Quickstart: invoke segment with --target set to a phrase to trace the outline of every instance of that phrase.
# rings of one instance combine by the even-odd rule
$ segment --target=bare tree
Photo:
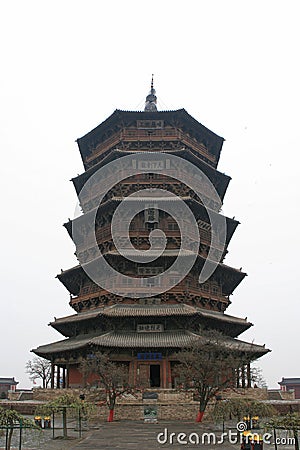
[[[262,369],[259,367],[253,367],[251,371],[251,374],[252,380],[258,388],[268,388],[267,383],[263,375]]]
[[[43,358],[39,357],[34,357],[33,360],[29,360],[26,364],[26,371],[29,375],[30,380],[34,381],[37,379],[41,379],[42,381],[42,385],[44,389],[47,388],[50,382],[51,378],[51,362]]]
[[[233,387],[235,370],[242,366],[247,362],[242,352],[234,351],[227,345],[224,342],[226,338],[220,333],[215,331],[202,332],[202,337],[190,347],[176,354],[179,363],[176,368],[177,373],[183,382],[183,387],[194,390],[199,402],[199,409],[196,421],[201,422],[208,403],[220,391],[229,387]]]
[[[87,382],[88,376],[92,375],[96,377],[99,385],[105,388],[106,394],[106,398],[105,402],[109,409],[109,415],[107,421],[112,423],[114,415],[114,410],[117,397],[125,393],[133,392],[128,383],[128,370],[125,365],[111,361],[107,353],[98,352],[90,356],[81,363],[80,369],[84,376],[85,382]]]

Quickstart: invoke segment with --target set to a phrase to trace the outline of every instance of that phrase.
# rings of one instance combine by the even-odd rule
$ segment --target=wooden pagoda
[[[70,305],[77,314],[55,319],[50,325],[64,336],[63,340],[37,347],[33,353],[52,361],[52,387],[81,387],[83,382],[78,366],[81,360],[96,351],[108,351],[112,360],[119,361],[127,366],[129,379],[133,385],[160,388],[173,388],[177,381],[173,368],[178,350],[193,344],[200,336],[203,329],[215,329],[224,334],[224,341],[234,349],[240,349],[247,354],[249,363],[268,352],[265,347],[241,341],[236,338],[253,324],[245,320],[224,313],[230,303],[230,296],[246,274],[224,264],[227,247],[238,224],[236,220],[226,217],[226,237],[221,259],[214,272],[206,282],[199,284],[198,280],[199,270],[204,264],[211,246],[211,227],[207,211],[200,199],[185,185],[156,171],[127,178],[110,189],[100,205],[92,189],[81,203],[83,215],[87,216],[97,207],[97,215],[95,233],[98,248],[109,263],[123,273],[137,278],[143,276],[143,282],[135,297],[128,295],[131,291],[130,280],[122,288],[122,295],[113,294],[108,285],[104,288],[91,280],[82,266],[82,261],[93,259],[93,247],[89,248],[88,238],[83,246],[77,245],[76,252],[80,264],[70,269],[61,272],[57,277],[70,293]],[[202,125],[183,109],[172,111],[157,111],[155,91],[152,83],[150,92],[146,99],[145,110],[139,112],[117,110],[102,123],[77,141],[85,171],[72,180],[78,195],[84,185],[95,172],[111,162],[124,156],[143,153],[152,157],[159,154],[174,155],[192,163],[206,175],[223,201],[231,177],[217,171],[223,139]],[[160,200],[156,198],[156,210],[151,219],[144,212],[138,213],[130,225],[130,240],[136,248],[149,249],[149,232],[158,227],[164,230],[167,240],[166,251],[154,262],[142,265],[128,260],[116,250],[111,232],[111,220],[116,208],[124,198],[139,189],[164,189],[175,194],[185,202],[193,212],[197,222],[201,239],[196,262],[189,274],[176,284],[177,273],[172,274],[173,286],[157,296],[150,277],[164,270],[172,261],[181,242],[180,232],[176,223],[168,214],[158,209]],[[251,386],[249,365],[241,368],[236,378],[236,385],[244,387]],[[72,239],[73,220],[64,225]],[[209,205],[212,210],[216,208],[212,199]]]

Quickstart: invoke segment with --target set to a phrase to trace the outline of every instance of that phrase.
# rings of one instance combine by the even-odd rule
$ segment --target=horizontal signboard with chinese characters
[[[163,332],[164,330],[163,324],[138,324],[137,327],[137,332]]]
[[[162,353],[156,352],[147,352],[143,353],[137,353],[137,359],[142,360],[161,360],[162,358]]]
[[[149,172],[149,171],[153,172],[162,170],[166,169],[170,169],[170,160],[168,159],[164,161],[165,160],[152,160],[146,159],[148,160],[141,160],[135,161],[137,160],[132,160],[132,167],[139,170]]]
[[[157,305],[161,303],[161,299],[159,298],[151,297],[149,298],[140,298],[139,300],[139,304],[148,305]]]
[[[162,129],[164,126],[164,122],[161,120],[141,120],[137,121],[137,128],[142,129]]]

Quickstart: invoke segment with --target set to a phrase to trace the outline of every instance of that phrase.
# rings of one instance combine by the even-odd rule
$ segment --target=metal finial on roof
[[[151,85],[151,89],[149,94],[147,95],[145,105],[144,111],[152,111],[150,112],[157,111],[156,101],[157,102],[156,92],[154,88],[154,83],[153,79],[154,75],[152,73]]]

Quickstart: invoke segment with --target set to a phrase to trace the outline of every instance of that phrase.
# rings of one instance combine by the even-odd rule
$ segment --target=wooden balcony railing
[[[86,162],[89,163],[103,154],[108,150],[116,146],[122,141],[129,142],[139,141],[141,142],[150,141],[154,142],[165,141],[179,141],[188,146],[215,164],[215,156],[209,153],[206,147],[195,139],[186,134],[174,129],[174,130],[159,129],[148,131],[150,130],[136,129],[125,129],[120,132],[113,135],[98,145],[91,155],[87,157]]]
[[[213,300],[228,303],[228,297],[222,294],[220,287],[217,293],[212,286],[207,289],[204,289],[191,282],[187,285],[185,280],[171,288],[168,282],[166,282],[162,285],[157,287],[153,286],[142,286],[134,288],[129,285],[118,285],[111,280],[111,287],[118,288],[118,292],[125,297],[131,293],[139,294],[141,298],[147,293],[155,294],[159,295],[163,289],[169,294],[182,294],[187,296],[190,295],[197,297],[209,298]],[[98,286],[94,285],[95,286],[88,286],[82,289],[80,295],[71,299],[72,304],[91,299],[91,298],[105,296],[109,291]]]

